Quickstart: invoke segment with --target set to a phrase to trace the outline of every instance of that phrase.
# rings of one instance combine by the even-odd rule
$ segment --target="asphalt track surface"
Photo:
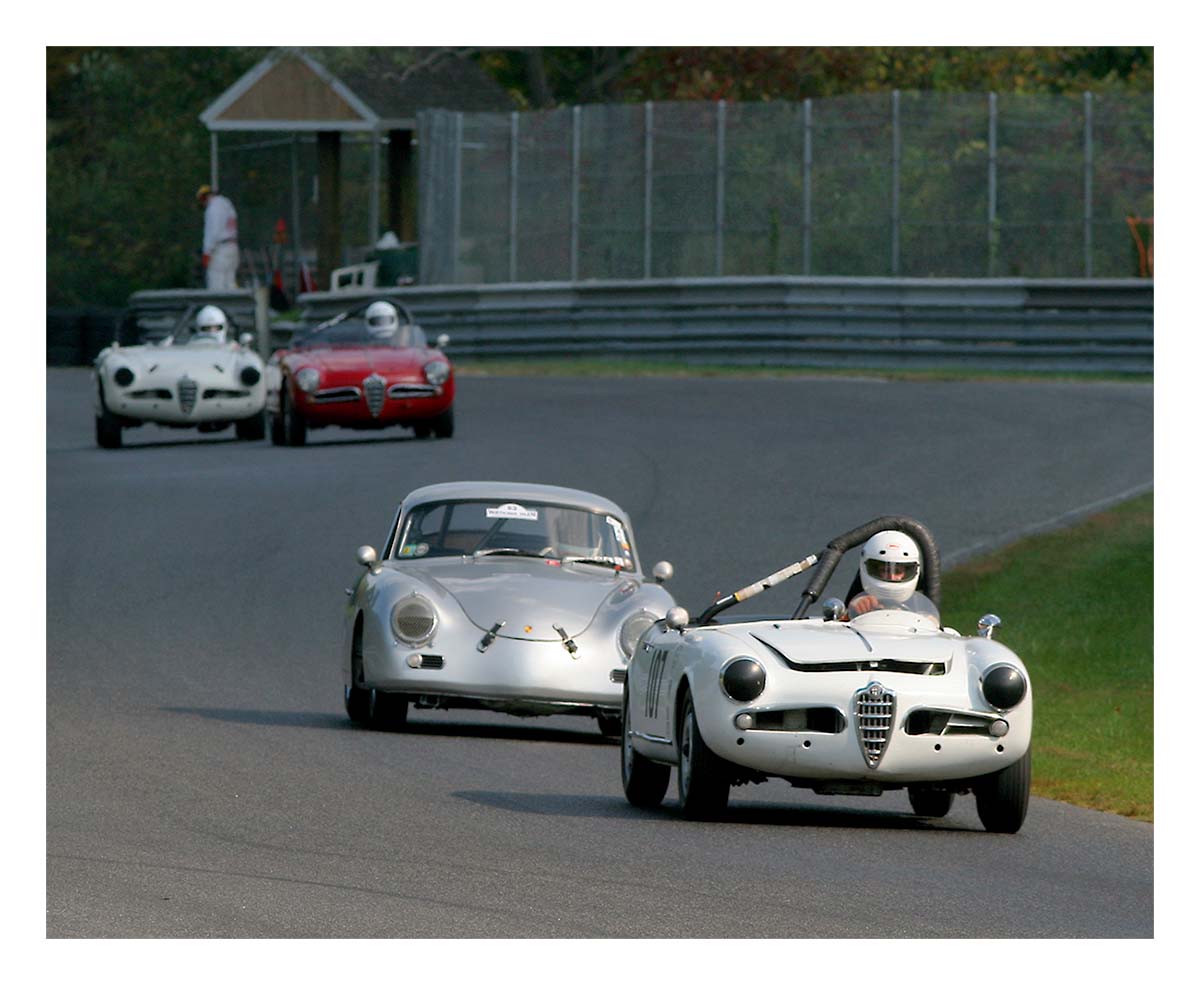
[[[734,789],[727,821],[689,824],[677,812],[674,783],[661,810],[635,810],[622,797],[617,743],[601,738],[590,720],[561,717],[525,720],[487,713],[413,711],[407,735],[353,728],[342,712],[338,653],[343,591],[357,576],[354,549],[381,542],[399,499],[413,487],[435,481],[493,477],[577,486],[612,497],[632,514],[644,565],[668,557],[678,569],[670,588],[691,609],[820,547],[835,535],[881,513],[910,513],[931,527],[950,563],[1034,529],[1060,524],[1151,486],[1152,388],[1127,384],[909,383],[836,379],[460,379],[455,438],[416,442],[405,432],[316,431],[300,450],[150,427],[127,433],[122,451],[95,448],[87,370],[47,371],[47,935],[51,936],[736,937],[1145,937],[1153,934],[1152,825],[1034,798],[1025,827],[1015,837],[984,833],[968,796],[937,822],[914,819],[902,793],[877,798],[819,797],[778,782]],[[786,585],[768,610],[794,605]]]

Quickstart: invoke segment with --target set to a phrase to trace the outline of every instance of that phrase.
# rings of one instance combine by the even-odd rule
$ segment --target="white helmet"
[[[213,305],[205,305],[198,313],[196,319],[196,328],[197,336],[201,338],[214,339],[222,343],[226,340],[227,322],[224,312],[218,307]]]
[[[876,596],[881,602],[899,604],[906,602],[915,592],[921,569],[921,554],[916,542],[908,535],[896,530],[887,530],[874,535],[862,546],[859,569],[864,591]]]
[[[368,306],[365,316],[368,334],[374,337],[387,338],[395,334],[399,325],[399,320],[397,310],[391,303],[384,301],[376,301]]]

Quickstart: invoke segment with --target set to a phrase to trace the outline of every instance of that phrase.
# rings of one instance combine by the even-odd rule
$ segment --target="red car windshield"
[[[294,338],[291,344],[291,348],[308,348],[343,345],[348,346],[382,346],[402,348],[427,346],[426,337],[420,327],[414,324],[401,324],[390,333],[381,333],[371,330],[363,319],[348,319],[324,328],[316,328]]]

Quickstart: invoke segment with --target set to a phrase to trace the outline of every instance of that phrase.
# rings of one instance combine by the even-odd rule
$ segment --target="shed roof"
[[[414,129],[417,111],[433,108],[470,111],[513,109],[513,101],[506,91],[470,59],[431,49],[414,49],[412,64],[405,69],[384,49],[363,49],[340,76],[335,76],[311,52],[296,48],[276,48],[207,107],[200,117],[209,130],[367,131]]]

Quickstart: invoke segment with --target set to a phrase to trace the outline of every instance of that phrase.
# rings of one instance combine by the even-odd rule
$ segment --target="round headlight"
[[[116,384],[122,387],[127,387],[132,383],[135,377],[133,372],[128,366],[121,366],[113,373],[113,379]]]
[[[993,707],[1000,709],[1009,709],[1019,703],[1026,693],[1026,682],[1022,674],[1014,667],[1007,665],[998,665],[989,669],[982,677],[982,689],[984,697]]]
[[[240,378],[243,384],[247,386],[253,386],[258,382],[261,377],[259,370],[253,366],[244,366],[240,373]]]
[[[428,382],[433,385],[439,386],[446,382],[450,374],[450,369],[448,363],[442,360],[432,360],[424,366],[424,374]]]
[[[310,367],[305,367],[295,374],[295,382],[297,387],[302,391],[306,393],[313,393],[317,388],[320,381],[320,374],[318,370]]]
[[[734,660],[725,667],[720,676],[721,687],[730,698],[737,701],[750,701],[758,697],[765,689],[765,670],[757,661],[748,657],[742,657]]]
[[[437,615],[432,603],[421,595],[413,594],[396,603],[391,612],[391,624],[396,637],[409,645],[416,646],[426,643],[433,637],[437,626]]]
[[[646,630],[660,618],[645,610],[641,610],[627,618],[621,627],[619,635],[619,645],[625,660],[629,660],[633,654],[637,641]]]

